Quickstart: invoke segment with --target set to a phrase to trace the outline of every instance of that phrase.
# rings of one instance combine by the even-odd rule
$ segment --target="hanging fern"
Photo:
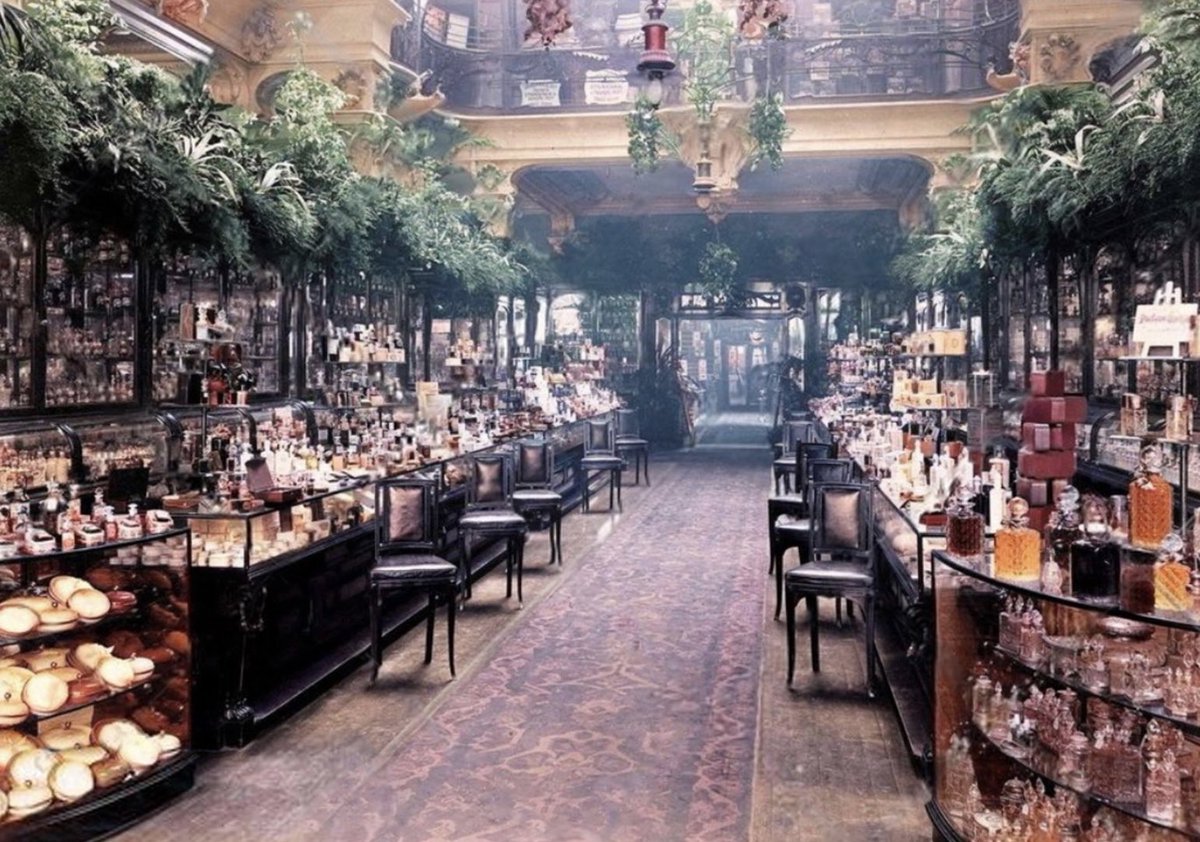
[[[655,171],[659,164],[664,128],[655,108],[645,98],[640,98],[635,105],[635,109],[625,117],[629,137],[628,150],[635,173],[639,175]]]
[[[755,144],[754,156],[751,168],[756,169],[759,163],[765,160],[769,163],[772,170],[780,170],[783,165],[782,144],[792,132],[788,127],[781,93],[756,97],[750,111],[748,131]]]

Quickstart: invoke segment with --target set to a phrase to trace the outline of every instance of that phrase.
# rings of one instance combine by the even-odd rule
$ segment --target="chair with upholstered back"
[[[776,447],[776,457],[773,463],[772,470],[776,493],[780,493],[781,481],[783,486],[783,493],[791,493],[791,477],[795,475],[797,470],[796,455],[799,446],[803,443],[815,441],[814,427],[813,422],[804,420],[789,420],[782,425],[782,439]]]
[[[555,457],[553,445],[547,440],[518,442],[515,447],[516,472],[515,487],[511,497],[514,510],[526,518],[547,518],[549,522],[549,532],[551,552],[550,563],[562,564],[561,540],[563,511],[563,497],[552,488],[555,471]]]
[[[634,469],[634,485],[640,484],[640,475],[644,474],[648,486],[650,483],[648,471],[649,451],[649,441],[641,436],[637,410],[619,408],[616,412],[615,450],[617,454],[623,457],[627,453],[633,453],[635,462]]]
[[[621,471],[625,468],[625,463],[616,450],[616,439],[614,422],[610,416],[603,419],[592,419],[588,421],[585,436],[585,454],[580,463],[580,473],[583,483],[582,496],[583,504],[582,508],[585,513],[590,511],[591,483],[592,474],[598,472],[607,472],[609,476],[609,510],[614,509],[614,491],[617,509],[621,511]]]
[[[807,562],[811,523],[808,513],[811,505],[810,492],[814,485],[822,483],[848,483],[851,478],[852,463],[848,460],[808,458],[805,463],[804,495],[796,494],[770,498],[768,504],[771,562],[769,571],[775,574],[776,605],[775,614],[776,620],[780,617],[783,601],[783,558],[788,549],[798,549],[801,564]]]
[[[369,596],[372,670],[371,681],[376,680],[382,661],[382,597],[384,591],[424,592],[428,595],[425,664],[431,663],[434,619],[438,599],[444,599],[447,605],[448,649],[451,675],[455,675],[454,658],[454,628],[457,594],[460,580],[459,568],[441,556],[442,537],[438,520],[438,483],[436,479],[406,476],[378,481],[376,485],[376,520],[375,563],[369,574]]]
[[[812,667],[814,672],[820,672],[818,597],[844,598],[858,604],[863,610],[866,628],[868,694],[874,696],[876,651],[874,638],[876,598],[876,553],[872,538],[872,489],[870,485],[847,483],[813,483],[811,496],[812,502],[808,562],[786,572],[784,579],[788,643],[788,684],[793,681],[795,661],[795,608],[802,597],[806,600],[809,617]]]
[[[512,581],[514,568],[517,573],[517,587],[518,603],[523,602],[523,551],[528,525],[524,517],[512,508],[513,472],[510,454],[501,451],[470,456],[469,461],[470,471],[468,476],[466,511],[459,519],[458,526],[462,559],[464,564],[467,599],[471,596],[472,568],[472,536],[506,541],[506,552],[487,565],[489,567],[503,559],[506,565],[507,585],[507,596],[512,597]]]

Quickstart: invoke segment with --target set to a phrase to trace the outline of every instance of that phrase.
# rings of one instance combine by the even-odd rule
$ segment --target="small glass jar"
[[[1124,552],[1120,567],[1120,582],[1119,605],[1122,610],[1137,613],[1153,613],[1155,605],[1155,582],[1156,554],[1128,547]]]

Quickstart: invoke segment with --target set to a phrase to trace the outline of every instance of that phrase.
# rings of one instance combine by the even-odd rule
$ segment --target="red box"
[[[1039,453],[1022,447],[1018,455],[1018,471],[1021,476],[1031,479],[1068,479],[1074,476],[1077,466],[1075,450],[1050,451]]]
[[[1031,397],[1025,402],[1022,412],[1022,422],[1057,424],[1069,423],[1074,424],[1086,421],[1087,411],[1087,401],[1085,397],[1077,395],[1059,397]]]
[[[1061,397],[1065,395],[1065,373],[1060,370],[1050,370],[1052,371],[1032,372],[1030,378],[1031,392],[1032,396]]]
[[[1022,423],[1022,446],[1036,452],[1043,452],[1052,449],[1051,425],[1043,423]]]
[[[1048,525],[1051,516],[1054,510],[1054,506],[1031,506],[1028,514],[1029,526],[1039,532],[1044,533]]]
[[[1051,503],[1055,506],[1057,506],[1059,498],[1064,490],[1071,485],[1071,479],[1056,479],[1051,481]]]
[[[1050,504],[1050,485],[1046,480],[1018,477],[1016,484],[1016,494],[1027,501],[1032,506],[1044,506]]]
[[[1064,424],[1050,427],[1051,450],[1072,450],[1076,448],[1077,440],[1077,425],[1073,423]]]

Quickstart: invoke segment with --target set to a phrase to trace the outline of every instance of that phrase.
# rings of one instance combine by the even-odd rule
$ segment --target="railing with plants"
[[[726,56],[735,82],[730,93],[747,102],[766,89],[779,93],[786,103],[833,97],[942,97],[975,93],[987,88],[985,78],[989,67],[1009,68],[1009,44],[1018,37],[1018,0],[973,0],[969,3],[949,4],[935,17],[883,15],[871,2],[850,3],[841,19],[818,24],[787,21],[778,36],[752,40],[738,38]],[[636,69],[640,48],[640,18],[622,25],[622,18],[589,26],[585,19],[575,26],[577,38],[550,49],[523,47],[501,27],[482,27],[465,17],[457,20],[434,5],[428,5],[421,25],[395,34],[392,59],[416,71],[429,73],[429,85],[441,88],[449,108],[463,111],[530,112],[549,110],[610,110],[627,106],[635,100],[639,81]],[[664,106],[686,104],[680,73],[667,77]]]

